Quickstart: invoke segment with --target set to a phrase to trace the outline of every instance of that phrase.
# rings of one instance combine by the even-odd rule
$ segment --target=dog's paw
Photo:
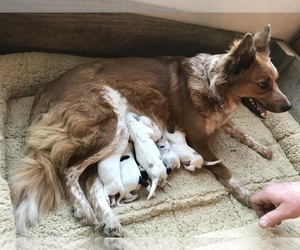
[[[265,147],[262,147],[261,150],[258,151],[258,152],[263,158],[270,159],[273,157],[273,152],[269,149]]]
[[[267,148],[266,158],[269,159],[271,159],[273,157],[273,153],[272,150],[268,150]]]
[[[84,212],[80,209],[73,206],[72,211],[73,216],[80,222],[80,224],[87,226],[85,225],[95,225],[99,223],[95,215],[92,211],[88,214],[89,213]]]
[[[117,217],[113,217],[115,218],[112,218],[108,221],[105,224],[103,228],[103,233],[104,231],[105,236],[112,237],[124,237],[126,236],[126,232],[123,230],[121,225]]]
[[[73,206],[71,212],[76,219],[83,225],[95,225],[99,223],[95,215],[92,210],[87,209],[83,210],[75,206]]]
[[[102,239],[102,245],[105,246],[105,250],[106,249],[123,250],[128,249],[126,243],[125,239],[115,238],[116,237],[112,238],[105,237],[103,238]]]
[[[241,186],[238,180],[234,177],[232,177],[228,182],[231,194],[233,195],[235,199],[241,203],[241,204],[246,206],[250,208],[251,206],[250,198],[251,196],[249,190]]]
[[[231,193],[235,199],[243,205],[249,208],[251,208],[250,195],[250,191],[245,188],[241,187],[238,189],[232,190]]]
[[[245,188],[241,187],[239,191],[237,192],[236,193],[235,198],[243,205],[249,207],[247,208],[251,208],[251,204],[250,199],[251,196],[249,190]]]

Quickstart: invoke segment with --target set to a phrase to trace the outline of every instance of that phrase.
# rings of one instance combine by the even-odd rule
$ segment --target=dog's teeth
[[[252,106],[255,106],[253,107],[257,108],[257,106],[253,99],[251,98],[249,98],[249,100]]]

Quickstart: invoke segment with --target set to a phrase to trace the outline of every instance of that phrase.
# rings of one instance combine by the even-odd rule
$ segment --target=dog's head
[[[232,98],[242,102],[248,109],[261,118],[265,118],[268,110],[275,113],[288,111],[291,107],[291,104],[283,93],[279,89],[276,82],[278,79],[278,73],[275,67],[272,63],[269,57],[269,45],[271,34],[271,29],[269,24],[262,31],[257,33],[253,36],[252,34],[247,34],[240,40],[235,42],[226,56],[223,65],[224,75],[226,76],[226,80],[231,87],[225,86],[220,87],[226,87],[222,90]]]

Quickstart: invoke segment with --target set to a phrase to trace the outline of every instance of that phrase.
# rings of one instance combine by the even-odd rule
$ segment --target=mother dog
[[[20,167],[10,176],[9,181],[16,219],[17,230],[22,233],[30,226],[36,224],[41,216],[60,203],[63,193],[73,207],[74,215],[86,224],[99,225],[103,211],[93,210],[94,205],[87,200],[78,182],[80,176],[86,168],[113,153],[125,131],[119,126],[129,110],[152,118],[162,129],[171,133],[176,129],[183,130],[187,137],[188,144],[203,156],[205,160],[211,161],[218,160],[209,148],[209,138],[219,129],[224,131],[254,150],[263,157],[269,158],[273,155],[269,150],[241,131],[228,120],[228,116],[235,110],[241,101],[254,113],[262,118],[266,116],[267,110],[274,112],[284,112],[291,108],[290,103],[277,86],[278,73],[269,58],[270,26],[266,26],[264,30],[254,35],[246,34],[240,41],[235,41],[227,53],[215,55],[199,54],[192,58],[176,57],[107,59],[79,66],[67,72],[54,81],[42,87],[36,96],[33,104],[28,132],[26,155]],[[208,168],[222,184],[228,188],[235,198],[244,204],[248,204],[249,192],[241,186],[224,164],[220,163]],[[120,235],[120,228],[118,222],[112,223],[105,221],[107,235]]]

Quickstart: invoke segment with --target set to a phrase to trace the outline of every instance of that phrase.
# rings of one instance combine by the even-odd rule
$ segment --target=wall
[[[282,39],[288,43],[300,32],[300,13],[198,13],[176,12],[168,12],[164,13],[162,12],[153,13],[148,13],[148,15],[160,17],[182,22],[190,23],[195,24],[216,28],[238,31],[246,33],[247,32],[255,33],[256,31],[261,29],[264,25],[270,23],[272,27],[272,36],[278,38]]]

